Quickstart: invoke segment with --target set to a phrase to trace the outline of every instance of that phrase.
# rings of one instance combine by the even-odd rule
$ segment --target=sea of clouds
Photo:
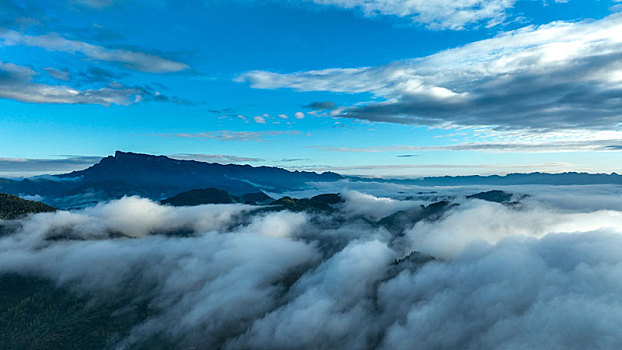
[[[622,190],[616,186],[515,186],[503,190],[530,195],[514,206],[463,197],[484,188],[437,188],[435,195],[458,203],[436,220],[421,220],[395,234],[377,221],[400,210],[416,210],[434,200],[427,195],[407,196],[420,190],[414,187],[385,188],[400,195],[382,197],[380,183],[366,188],[339,188],[346,202],[337,205],[335,213],[296,213],[288,211],[266,211],[259,207],[239,204],[186,207],[163,206],[145,198],[127,197],[79,210],[37,214],[18,220],[3,222],[0,238],[0,274],[12,273],[49,279],[61,287],[93,299],[123,296],[130,303],[148,302],[149,316],[111,346],[116,349],[130,349],[154,337],[164,337],[181,348],[222,349],[610,349],[622,348]]]

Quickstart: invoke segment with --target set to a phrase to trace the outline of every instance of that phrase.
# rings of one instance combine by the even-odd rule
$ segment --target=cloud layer
[[[39,174],[47,172],[55,172],[70,171],[82,169],[92,165],[100,160],[102,157],[90,156],[69,156],[64,158],[54,159],[37,159],[0,157],[0,175],[9,176],[23,176],[26,174]]]
[[[345,202],[332,214],[255,211],[258,207],[239,205],[213,205],[173,208],[136,197],[125,198],[78,211],[37,214],[21,220],[5,222],[0,239],[0,271],[48,278],[61,287],[96,300],[123,296],[133,303],[148,300],[149,316],[129,330],[127,335],[116,340],[115,349],[130,349],[151,339],[186,347],[235,349],[333,349],[391,349],[416,347],[420,349],[617,348],[622,344],[617,325],[622,321],[622,259],[618,251],[622,241],[622,217],[620,197],[595,188],[581,186],[580,208],[568,209],[555,204],[569,201],[560,191],[549,187],[515,207],[456,196],[458,204],[436,220],[421,221],[393,234],[375,222],[383,215],[418,208],[418,202],[382,198],[351,191],[344,194]],[[610,197],[608,210],[581,200],[592,195]]]
[[[493,38],[473,43],[429,56],[376,67],[340,68],[283,74],[264,71],[250,71],[238,77],[237,81],[248,82],[252,87],[264,89],[290,88],[302,91],[325,91],[353,93],[370,93],[383,101],[334,110],[331,114],[335,116],[381,122],[424,125],[441,125],[492,126],[507,129],[554,130],[581,129],[610,129],[619,127],[622,73],[622,41],[617,33],[622,32],[622,15],[615,14],[598,21],[556,22],[540,26],[529,26],[518,30],[502,33]]]

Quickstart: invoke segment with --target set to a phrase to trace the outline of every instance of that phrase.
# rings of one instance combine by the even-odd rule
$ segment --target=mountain
[[[394,234],[398,234],[402,232],[407,228],[413,227],[418,221],[425,220],[434,221],[441,217],[444,213],[458,205],[458,204],[449,202],[444,200],[430,204],[427,206],[414,207],[406,210],[399,211],[380,220],[378,224],[384,227],[392,233]]]
[[[447,200],[443,200],[424,206],[414,207],[394,213],[378,221],[378,224],[386,228],[391,232],[395,234],[402,232],[407,228],[415,226],[413,225],[422,220],[434,221],[438,219],[449,210],[459,205],[458,203],[454,203]],[[481,192],[466,196],[467,199],[476,199],[503,204],[509,206],[515,206],[520,204],[520,200],[528,197],[528,195],[520,195],[498,190],[490,190],[492,191]]]
[[[292,198],[287,196],[279,199],[271,203],[271,205],[281,207],[279,208],[295,211],[309,211],[332,212],[335,205],[344,201],[338,194],[322,194],[309,198],[301,198],[303,199]]]
[[[245,204],[263,205],[268,204],[274,200],[274,199],[263,192],[259,191],[261,192],[250,193],[243,195],[240,197],[240,201]]]
[[[155,200],[169,198],[180,193],[197,189],[218,188],[240,198],[241,203],[269,204],[272,198],[266,198],[259,193],[263,191],[277,193],[305,188],[309,182],[330,182],[344,179],[341,175],[331,172],[320,173],[301,171],[290,171],[276,167],[210,163],[188,160],[179,160],[161,156],[117,151],[114,155],[103,158],[96,164],[86,169],[65,174],[40,176],[21,180],[0,179],[0,191],[17,195],[39,195],[44,197],[46,202],[57,208],[67,209],[85,207],[101,201],[119,198],[128,195],[137,195]],[[568,173],[557,174],[540,173],[481,176],[455,176],[427,177],[416,179],[369,179],[358,177],[347,177],[352,181],[384,182],[425,186],[452,186],[475,185],[497,186],[534,184],[557,185],[622,184],[622,176],[615,173],[610,174]],[[259,194],[257,198],[248,197],[251,193]]]
[[[339,174],[326,172],[321,174],[310,172],[290,171],[275,167],[254,167],[247,165],[208,163],[190,160],[179,160],[166,157],[117,151],[115,155],[104,158],[98,163],[87,169],[58,176],[62,178],[74,178],[79,177],[90,183],[117,181],[122,181],[135,187],[160,190],[166,192],[172,188],[187,189],[214,187],[222,189],[234,194],[242,194],[251,192],[260,188],[265,188],[276,191],[299,188],[309,181],[334,181],[342,178]]]
[[[205,204],[221,204],[242,203],[247,204],[270,205],[273,207],[265,210],[283,210],[285,209],[293,211],[317,211],[328,212],[333,210],[334,205],[344,201],[338,194],[323,194],[315,196],[311,198],[292,198],[288,196],[275,200],[261,191],[259,192],[245,194],[241,196],[235,196],[223,190],[215,188],[207,188],[205,189],[196,189],[183,192],[169,198],[160,201],[161,204],[176,206],[193,206]]]
[[[61,287],[46,279],[5,273],[0,275],[0,345],[0,349],[29,349],[33,350],[56,349],[106,349],[111,336],[118,334],[127,334],[132,327],[146,318],[146,306],[140,309],[136,308],[130,311],[125,307],[130,301],[126,299],[110,299],[100,300],[95,304],[84,295],[77,295],[66,288]]]
[[[475,194],[466,196],[466,198],[471,199],[479,199],[492,202],[503,204],[511,203],[514,196],[512,193],[508,193],[500,190],[492,190],[490,191],[482,192]]]
[[[206,204],[221,204],[240,203],[258,205],[268,204],[274,200],[271,197],[260,191],[246,194],[239,196],[234,196],[225,191],[214,188],[208,188],[204,189],[196,189],[180,193],[174,196],[160,201],[161,204],[166,204],[174,206],[192,206]]]
[[[622,184],[622,175],[615,173],[608,174],[598,173],[597,174],[570,172],[552,174],[548,173],[535,172],[533,173],[513,173],[502,176],[498,175],[482,176],[478,175],[462,176],[452,176],[426,177],[414,179],[369,179],[358,177],[348,177],[348,179],[356,181],[377,182],[386,182],[413,185],[426,186],[457,186],[480,185],[500,186],[517,185],[584,185],[607,184]]]
[[[98,163],[84,170],[59,175],[38,177],[21,180],[13,180],[3,179],[0,183],[0,191],[15,194],[39,195],[52,199],[49,201],[59,207],[84,206],[99,201],[117,198],[127,195],[137,195],[158,200],[186,191],[202,188],[218,188],[235,195],[257,193],[261,191],[279,192],[303,188],[307,182],[317,182],[336,181],[342,179],[340,175],[330,172],[319,173],[300,171],[290,171],[275,167],[209,163],[190,160],[176,160],[168,157],[117,151],[114,156],[105,157]]]
[[[0,219],[8,220],[15,219],[30,213],[51,212],[55,211],[56,209],[43,203],[23,199],[16,196],[4,193],[0,193]]]
[[[208,188],[206,189],[199,189],[183,192],[165,200],[160,201],[161,204],[167,204],[175,206],[192,206],[206,204],[228,204],[237,202],[225,191],[214,188]]]

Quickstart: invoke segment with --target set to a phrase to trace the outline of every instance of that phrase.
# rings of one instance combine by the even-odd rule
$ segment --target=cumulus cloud
[[[61,211],[44,215],[36,215],[25,221],[21,230],[30,239],[48,238],[62,232],[62,235],[84,239],[107,237],[111,235],[119,235],[127,237],[142,237],[156,232],[164,233],[188,230],[203,232],[220,229],[235,216],[251,208],[240,204],[220,206],[209,205],[178,208],[160,205],[148,199],[135,197],[128,197],[76,211]]]
[[[137,51],[133,51],[118,49],[110,49],[100,46],[90,44],[80,41],[67,39],[62,37],[57,34],[49,34],[33,36],[10,30],[0,30],[0,46],[30,46],[39,47],[51,51],[56,51],[74,54],[78,53],[95,60],[121,63],[128,68],[145,72],[154,73],[165,73],[183,71],[190,67],[186,64],[163,58],[158,56]]]
[[[567,200],[565,191],[550,187],[522,187],[545,196],[531,197],[520,205],[509,206],[461,197],[453,198],[458,204],[434,219],[420,221],[396,233],[389,233],[376,219],[400,210],[419,207],[416,202],[374,197],[365,193],[343,190],[344,203],[330,214],[271,211],[267,208],[243,205],[208,205],[193,207],[168,207],[143,198],[129,197],[81,210],[36,214],[19,220],[0,222],[0,273],[16,273],[50,280],[60,287],[94,301],[109,298],[126,301],[124,313],[145,306],[146,316],[121,335],[111,339],[113,349],[132,349],[155,339],[163,347],[246,349],[280,348],[285,349],[399,349],[404,348],[435,349],[612,348],[618,348],[622,342],[617,325],[622,322],[621,279],[622,212],[617,209],[604,210],[589,203],[570,209],[556,205]],[[577,187],[576,198],[588,198],[590,194],[606,198],[606,187]],[[611,206],[621,207],[619,188],[608,196]],[[384,189],[408,190],[409,186],[385,185]],[[449,189],[452,194],[468,192],[469,188]]]
[[[301,213],[294,213],[285,211],[285,212],[270,213],[263,216],[259,216],[250,224],[242,230],[243,232],[258,233],[270,237],[290,237],[296,232],[300,230],[301,226],[307,222],[307,216]]]
[[[345,200],[344,206],[344,210],[354,215],[362,215],[375,221],[379,220],[396,212],[402,210],[417,206],[417,203],[406,201],[401,201],[386,197],[379,197],[353,190],[345,190],[341,194]]]
[[[580,22],[555,22],[545,25],[528,27],[499,34],[493,38],[476,42],[429,56],[373,67],[327,69],[283,74],[264,71],[253,71],[242,74],[235,80],[249,83],[253,88],[272,89],[285,87],[303,91],[327,91],[353,93],[371,93],[383,101],[334,110],[331,115],[380,122],[425,125],[462,125],[471,126],[486,125],[509,129],[552,130],[581,129],[611,129],[619,126],[621,66],[622,43],[618,34],[622,29],[622,15],[614,14],[601,20],[587,20]]]
[[[374,284],[382,279],[386,268],[393,256],[390,250],[381,242],[375,240],[367,242],[351,244],[298,281],[291,292],[291,301],[254,322],[249,331],[229,344],[229,348],[326,348],[341,348],[360,349],[368,347],[368,337],[373,336],[370,326],[364,326],[366,322],[375,323],[370,312],[373,306],[368,296]]]
[[[295,118],[298,119],[303,119],[305,115],[304,114],[303,112],[296,112],[294,115]]]
[[[413,249],[443,258],[454,258],[464,251],[468,245],[475,241],[494,244],[506,237],[520,235],[539,238],[549,234],[573,232],[586,232],[604,230],[615,230],[622,225],[622,214],[617,211],[606,210],[587,213],[560,213],[558,209],[544,208],[540,205],[528,206],[520,210],[515,210],[501,204],[482,201],[472,200],[463,204],[449,214],[441,222],[419,222],[410,230],[406,234],[412,239]]]
[[[380,348],[387,349],[416,347],[422,349],[511,349],[539,347],[557,348],[572,347],[605,349],[618,346],[620,339],[616,336],[603,336],[613,332],[611,325],[619,322],[617,296],[621,286],[615,277],[620,271],[620,260],[608,245],[622,243],[620,234],[594,232],[559,235],[548,235],[541,239],[506,239],[493,246],[473,248],[463,257],[450,262],[430,263],[414,273],[407,272],[381,286],[378,290],[383,309],[396,313],[401,321],[390,325]]]
[[[265,117],[259,116],[255,116],[253,119],[255,123],[262,124],[266,124],[266,122]]]

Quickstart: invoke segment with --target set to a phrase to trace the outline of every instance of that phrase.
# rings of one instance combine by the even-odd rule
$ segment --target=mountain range
[[[275,167],[209,163],[190,160],[176,160],[168,157],[117,151],[114,156],[108,156],[89,168],[64,174],[42,176],[20,180],[0,179],[0,192],[14,194],[44,197],[49,204],[61,208],[80,207],[104,200],[119,198],[125,195],[138,195],[156,200],[173,196],[181,192],[202,188],[217,188],[238,196],[262,191],[279,192],[303,188],[308,182],[325,182],[341,180],[343,176],[330,172],[319,173],[302,171],[290,171]]]
[[[585,185],[608,184],[622,184],[622,175],[615,173],[606,174],[602,173],[569,172],[559,173],[552,173],[535,172],[531,173],[512,173],[505,175],[489,175],[447,176],[425,177],[410,179],[366,179],[358,177],[353,178],[358,181],[389,182],[409,185],[430,186],[471,186],[475,185],[498,186],[521,185]]]
[[[538,172],[534,173],[482,176],[478,175],[466,176],[425,177],[416,179],[370,179],[353,176],[345,177],[333,172],[320,173],[304,171],[291,171],[276,167],[210,163],[191,160],[180,160],[162,156],[117,151],[114,155],[103,158],[97,163],[86,169],[58,175],[46,175],[23,179],[0,179],[0,192],[23,196],[40,197],[47,203],[57,208],[65,209],[88,206],[101,201],[113,199],[128,195],[137,195],[155,200],[160,200],[172,197],[183,192],[199,189],[214,188],[225,191],[236,197],[261,192],[280,193],[293,190],[304,189],[310,182],[332,182],[342,180],[359,181],[388,182],[402,184],[426,186],[450,186],[483,185],[496,186],[533,184],[556,185],[622,184],[622,176],[615,173],[607,174],[596,174],[571,172],[556,174]]]

